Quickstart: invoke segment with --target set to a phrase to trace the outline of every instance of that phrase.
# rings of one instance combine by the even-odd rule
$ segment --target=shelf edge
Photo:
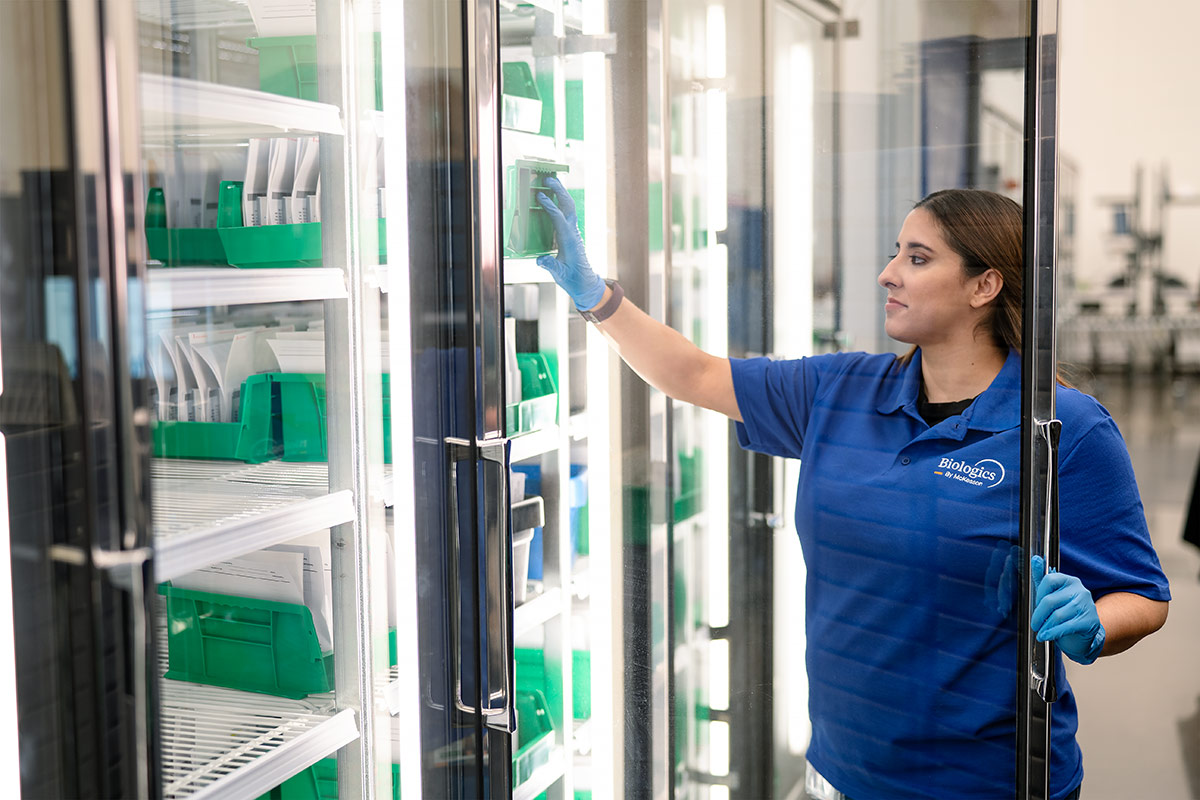
[[[253,766],[245,767],[214,783],[192,796],[191,800],[251,800],[269,791],[279,784],[360,737],[353,709],[344,709],[313,729],[256,760]]]
[[[302,501],[233,522],[154,543],[155,582],[166,581],[192,570],[200,568],[224,558],[245,554],[317,530],[352,521],[355,515],[352,491],[345,490]]]

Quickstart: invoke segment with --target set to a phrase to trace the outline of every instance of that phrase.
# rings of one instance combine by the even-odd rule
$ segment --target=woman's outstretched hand
[[[603,297],[606,284],[590,267],[577,223],[577,215],[574,200],[557,178],[546,178],[545,184],[554,191],[555,197],[552,201],[545,193],[539,192],[536,199],[549,216],[554,228],[559,249],[557,258],[550,255],[540,256],[537,260],[538,265],[547,270],[556,282],[572,299],[578,309],[589,310],[596,306]]]
[[[1105,631],[1090,593],[1078,578],[1054,571],[1047,574],[1044,560],[1039,556],[1032,556],[1031,567],[1035,597],[1031,625],[1038,641],[1053,641],[1066,656],[1081,664],[1092,664],[1105,646]]]

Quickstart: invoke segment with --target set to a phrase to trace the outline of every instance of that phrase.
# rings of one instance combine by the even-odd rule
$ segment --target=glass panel
[[[1102,6],[1063,0],[1062,11],[1063,48],[1060,67],[1059,263],[1058,356],[1072,383],[1097,398],[1111,414],[1127,445],[1153,541],[1171,586],[1170,622],[1147,642],[1097,668],[1067,663],[1067,673],[1079,707],[1079,732],[1088,794],[1097,787],[1114,796],[1142,793],[1148,784],[1163,796],[1196,794],[1200,789],[1200,756],[1196,682],[1191,669],[1167,655],[1194,646],[1200,588],[1200,495],[1197,491],[1197,348],[1200,338],[1195,306],[1198,275],[1193,254],[1200,208],[1194,149],[1180,134],[1189,126],[1195,110],[1166,100],[1187,91],[1186,78],[1200,58],[1183,31],[1200,9],[1182,6],[1152,38],[1128,40],[1127,29],[1111,18],[1096,26]],[[1126,133],[1105,124],[1101,97],[1121,95],[1130,115],[1159,122],[1146,128],[1158,131],[1134,147],[1124,145]],[[1121,719],[1120,729],[1137,728],[1144,754],[1118,766],[1114,761],[1121,737],[1111,721]],[[1106,76],[1105,55],[1121,39],[1135,66]],[[1135,704],[1118,687],[1144,685]]]
[[[394,689],[388,633],[397,623],[388,600],[392,530],[387,526],[392,448],[384,422],[390,401],[387,316],[383,312],[386,202],[378,15],[331,0],[314,3],[138,3],[144,204],[144,245],[148,263],[146,332],[152,421],[154,519],[163,729],[163,794],[180,798],[205,790],[221,795],[335,791],[342,798],[392,795],[392,717],[375,695]]]

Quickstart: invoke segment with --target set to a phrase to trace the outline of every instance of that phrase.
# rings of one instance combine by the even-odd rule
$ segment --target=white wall
[[[1196,87],[1196,76],[1200,74],[1200,49],[1196,37],[1200,27],[1200,4],[1192,0],[1170,0],[1139,7],[1124,0],[1061,0],[1060,151],[1078,165],[1077,277],[1095,284],[1117,274],[1123,262],[1104,247],[1110,222],[1107,210],[1096,202],[1099,197],[1133,193],[1135,163],[1142,162],[1149,171],[1169,164],[1173,192],[1200,193],[1200,91]],[[1200,281],[1200,208],[1178,208],[1168,215],[1164,267],[1184,278],[1194,289]]]

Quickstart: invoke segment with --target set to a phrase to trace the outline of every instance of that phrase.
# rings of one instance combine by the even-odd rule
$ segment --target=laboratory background
[[[798,464],[742,451],[728,418],[672,401],[637,380],[535,261],[557,247],[537,194],[555,177],[572,193],[591,265],[651,315],[718,356],[800,356],[854,350],[903,352],[883,331],[885,291],[875,283],[910,207],[936,188],[985,187],[1025,204],[1028,255],[1041,276],[1027,292],[1027,344],[1109,408],[1125,438],[1172,600],[1166,627],[1126,654],[1066,670],[1078,700],[1087,800],[1200,797],[1200,509],[1188,523],[1200,465],[1200,149],[1195,147],[1198,4],[1181,0],[1140,7],[1108,0],[11,0],[0,3],[0,672],[0,796],[7,798],[337,798],[803,800],[809,693],[804,667],[805,569],[793,520]],[[1045,798],[1049,702],[1023,681],[1014,698],[1017,797]],[[1013,543],[1035,536],[1047,464],[1027,466],[1022,492],[1033,517],[1012,517]]]

